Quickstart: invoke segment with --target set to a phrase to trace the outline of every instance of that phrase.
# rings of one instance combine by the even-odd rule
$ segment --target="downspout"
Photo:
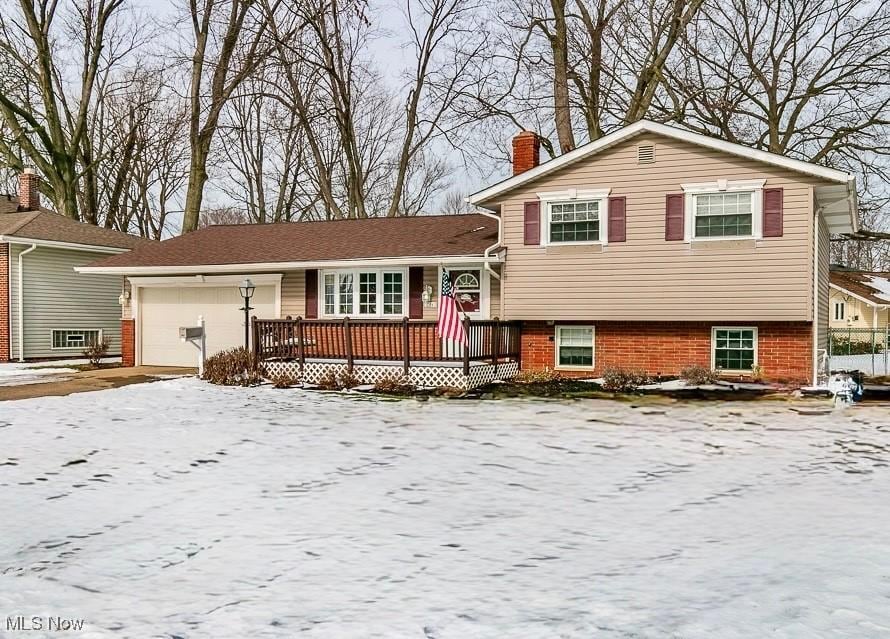
[[[813,272],[814,276],[813,281],[813,337],[812,356],[813,360],[812,369],[813,378],[811,383],[814,387],[818,385],[819,369],[818,355],[819,345],[819,250],[821,227],[821,214],[824,207],[818,207],[815,212],[814,221],[814,255]]]
[[[485,249],[483,256],[484,260],[483,265],[484,269],[492,276],[500,282],[502,276],[496,272],[490,265],[490,255],[493,250],[501,246],[502,241],[503,225],[501,216],[479,210],[478,213],[485,216],[496,220],[498,225],[498,230],[497,241],[493,244]],[[500,311],[497,316],[503,319],[504,299],[504,294],[503,287],[500,287],[500,293],[499,297],[500,303]]]
[[[23,257],[29,253],[37,249],[37,244],[33,244],[28,248],[18,254],[18,287],[17,291],[18,311],[18,341],[19,361],[24,363],[24,280]]]

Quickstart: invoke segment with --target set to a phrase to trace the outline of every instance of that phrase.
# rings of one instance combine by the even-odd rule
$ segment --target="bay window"
[[[323,315],[337,317],[351,316],[368,317],[402,316],[406,307],[406,276],[404,270],[376,270],[347,270],[325,271],[323,277],[324,286],[322,306]]]

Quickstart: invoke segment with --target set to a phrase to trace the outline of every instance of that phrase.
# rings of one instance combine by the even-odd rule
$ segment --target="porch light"
[[[428,305],[431,303],[433,294],[433,287],[428,284],[423,288],[422,295],[422,299],[423,303]]]
[[[244,310],[245,320],[244,324],[245,330],[245,335],[244,346],[248,351],[250,347],[250,311],[254,309],[249,305],[251,297],[252,297],[255,291],[255,286],[249,278],[242,281],[239,287],[240,294],[244,301],[244,305],[240,310]]]
[[[255,286],[250,279],[245,279],[239,286],[240,293],[242,298],[249,300],[253,295],[255,290]]]

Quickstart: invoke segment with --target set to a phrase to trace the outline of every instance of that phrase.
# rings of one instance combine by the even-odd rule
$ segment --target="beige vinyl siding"
[[[118,275],[77,274],[73,268],[104,258],[108,254],[44,247],[38,248],[24,256],[24,358],[83,357],[80,349],[53,349],[51,335],[53,329],[102,329],[104,338],[109,341],[109,353],[120,354],[120,331],[121,309],[118,300],[122,287],[122,277]],[[19,358],[18,336],[18,255],[30,246],[14,244],[10,248],[12,357]]]
[[[301,317],[305,317],[305,289],[306,283],[305,270],[284,272],[281,283],[281,317],[291,316],[292,318]]]
[[[516,189],[502,203],[504,238],[508,253],[504,290],[506,319],[574,320],[709,320],[734,323],[759,320],[812,321],[812,264],[813,228],[812,186],[820,181],[790,171],[671,139],[645,134]],[[712,182],[719,179],[738,180],[766,179],[765,188],[784,188],[784,237],[757,240],[696,242],[665,241],[665,195],[682,192],[682,183]],[[626,242],[599,246],[524,246],[523,241],[523,203],[537,199],[536,193],[569,189],[611,189],[610,196],[626,196]],[[655,164],[638,165],[635,157],[638,144],[655,144]]]

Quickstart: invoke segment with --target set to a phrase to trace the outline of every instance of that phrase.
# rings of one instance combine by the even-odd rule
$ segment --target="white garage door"
[[[197,350],[192,344],[180,342],[179,328],[183,326],[195,326],[199,315],[204,317],[206,326],[208,355],[244,344],[244,312],[238,310],[243,304],[237,285],[224,286],[148,287],[140,290],[141,363],[147,365],[178,366],[196,366]],[[257,286],[250,305],[255,309],[250,313],[260,318],[275,318],[275,286]]]

